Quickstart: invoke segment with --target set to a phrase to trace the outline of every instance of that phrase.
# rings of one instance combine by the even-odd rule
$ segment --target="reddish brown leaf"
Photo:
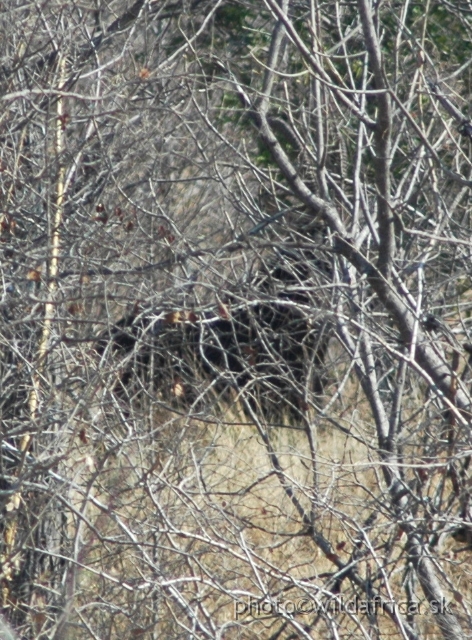
[[[61,123],[61,127],[62,131],[65,131],[67,125],[70,121],[70,115],[67,113],[65,113],[58,117],[58,119]]]
[[[168,312],[164,317],[164,324],[165,324],[169,325],[178,323],[180,318],[180,312],[178,311]]]
[[[76,315],[82,311],[82,305],[78,303],[70,303],[67,309],[70,314],[72,315]]]
[[[3,214],[0,218],[0,231],[2,232],[9,233],[13,234],[16,226],[16,222],[12,215],[8,214]]]
[[[38,268],[29,270],[26,277],[29,281],[39,282],[41,279],[41,270],[39,266]]]
[[[151,73],[149,69],[144,67],[139,72],[139,78],[143,81],[145,81],[149,79]]]

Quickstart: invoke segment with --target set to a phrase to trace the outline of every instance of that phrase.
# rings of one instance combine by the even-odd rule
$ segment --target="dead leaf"
[[[176,378],[172,387],[172,393],[175,397],[180,398],[185,396],[185,389],[182,381],[180,378]]]
[[[20,506],[21,498],[19,493],[15,493],[11,498],[5,508],[7,512],[10,512],[17,509]]]
[[[218,312],[219,316],[223,319],[228,320],[230,319],[230,313],[228,305],[225,304],[221,302],[218,305]]]
[[[4,213],[0,218],[0,231],[3,233],[8,233],[13,234],[16,226],[16,221],[12,215]]]
[[[38,268],[29,270],[26,277],[28,281],[40,282],[41,278],[41,269],[39,266]]]

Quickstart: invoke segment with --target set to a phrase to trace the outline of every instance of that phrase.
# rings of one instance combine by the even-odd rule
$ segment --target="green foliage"
[[[436,2],[431,4],[427,17],[424,12],[425,8],[424,3],[419,3],[412,7],[411,18],[412,26],[421,27],[426,19],[426,44],[433,49],[436,60],[443,61],[449,65],[464,64],[472,55],[472,43],[470,25],[458,17],[453,3],[449,5],[441,2]]]
[[[359,59],[354,59],[351,63],[351,69],[354,77],[356,81],[360,81],[363,75],[364,65],[363,61]]]
[[[230,2],[222,5],[215,13],[215,24],[220,27],[226,30],[234,36],[238,31],[242,31],[248,18],[251,16],[251,12],[243,5]]]
[[[274,166],[274,162],[270,153],[266,146],[259,141],[258,142],[258,152],[255,157],[255,161],[259,166],[264,167]]]
[[[215,14],[214,25],[218,42],[213,42],[220,48],[226,47],[234,54],[236,53],[243,54],[244,49],[254,47],[267,46],[270,36],[269,32],[266,32],[262,25],[269,19],[268,14],[260,10],[261,6],[232,2],[228,2],[217,9]]]
[[[472,56],[472,44],[470,35],[456,17],[443,5],[437,5],[431,12],[428,22],[428,35],[437,50],[443,59],[449,63],[454,62],[462,64]]]

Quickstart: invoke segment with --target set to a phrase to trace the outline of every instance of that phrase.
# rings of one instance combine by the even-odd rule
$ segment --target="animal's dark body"
[[[323,389],[323,365],[329,338],[325,325],[313,305],[313,298],[309,291],[309,275],[311,266],[301,263],[296,267],[277,266],[263,274],[259,273],[251,290],[253,301],[235,303],[237,297],[229,298],[213,312],[180,311],[170,312],[157,310],[149,315],[131,314],[123,318],[102,335],[98,351],[121,359],[120,376],[115,391],[123,396],[134,397],[144,387],[164,400],[185,403],[199,411],[208,405],[209,399],[233,389],[245,399],[246,407],[279,415],[288,408],[293,415],[307,411],[306,393],[321,394]],[[204,393],[205,386],[212,388],[213,394]]]

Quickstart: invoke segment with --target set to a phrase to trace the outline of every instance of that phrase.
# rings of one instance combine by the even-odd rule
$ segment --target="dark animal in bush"
[[[229,296],[216,312],[179,311],[175,312],[158,311],[148,316],[131,314],[123,318],[101,337],[98,350],[102,354],[107,350],[120,360],[119,379],[114,391],[123,397],[133,398],[145,389],[168,401],[184,402],[196,411],[208,409],[209,401],[227,394],[230,389],[235,390],[249,411],[263,411],[266,417],[280,415],[288,409],[292,415],[299,415],[307,410],[306,393],[321,394],[323,389],[323,363],[328,345],[329,333],[323,320],[312,318],[307,282],[311,272],[305,259],[296,265],[292,259],[287,266],[279,264],[258,273],[249,289],[252,293],[244,303],[237,302],[236,296]]]

